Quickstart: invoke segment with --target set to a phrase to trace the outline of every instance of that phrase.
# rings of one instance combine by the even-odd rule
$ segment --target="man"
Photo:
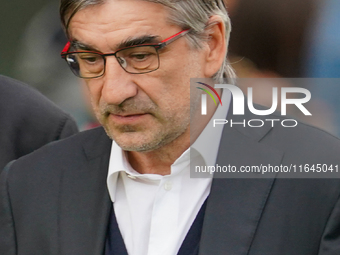
[[[230,24],[222,1],[194,0],[182,1],[160,0],[108,0],[104,1],[62,0],[61,5],[61,16],[65,30],[70,40],[62,54],[74,73],[86,81],[96,115],[106,132],[101,128],[88,131],[44,148],[7,166],[1,175],[0,254],[134,254],[230,254],[234,255],[253,254],[326,255],[339,253],[339,204],[340,180],[305,180],[268,178],[264,179],[190,178],[190,151],[198,162],[239,165],[249,165],[261,163],[280,164],[292,164],[307,160],[312,163],[316,160],[331,162],[336,161],[340,147],[338,140],[318,130],[302,125],[294,129],[264,127],[259,129],[235,128],[216,129],[210,138],[218,143],[190,149],[190,139],[194,144],[202,138],[206,125],[216,112],[232,115],[232,107],[213,107],[214,103],[208,101],[206,118],[190,127],[190,122],[198,117],[201,93],[197,90],[190,96],[190,78],[212,78],[218,83],[223,76],[233,78],[225,60]],[[212,154],[207,158],[204,150]],[[222,97],[229,97],[223,91]]]
[[[0,76],[0,121],[1,125],[0,132],[0,171],[4,168],[7,163],[11,161],[27,154],[35,150],[52,141],[59,140],[76,133],[78,129],[73,119],[36,91],[24,84],[10,78],[4,76]]]

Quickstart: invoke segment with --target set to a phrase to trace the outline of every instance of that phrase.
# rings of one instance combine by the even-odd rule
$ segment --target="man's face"
[[[132,151],[152,151],[177,139],[183,139],[189,142],[190,105],[190,78],[203,77],[204,59],[204,50],[195,50],[190,48],[184,36],[159,51],[160,65],[159,69],[153,72],[145,74],[130,74],[124,71],[114,56],[107,57],[105,74],[101,78],[87,79],[86,81],[91,97],[93,108],[98,119],[110,137],[115,140],[122,149]],[[159,42],[181,31],[180,27],[167,23],[168,10],[162,5],[144,1],[132,0],[109,0],[104,5],[91,6],[79,11],[71,20],[69,30],[72,40],[76,40],[87,48],[104,53],[114,52],[125,43],[133,39],[148,36],[156,36],[154,40]]]

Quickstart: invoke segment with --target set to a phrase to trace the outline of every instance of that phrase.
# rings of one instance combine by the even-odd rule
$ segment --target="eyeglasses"
[[[106,60],[106,56],[115,56],[115,57],[122,68],[127,72],[133,74],[142,74],[152,72],[158,69],[160,65],[159,55],[158,51],[181,37],[186,35],[190,29],[186,29],[156,44],[144,44],[123,48],[111,53],[104,54],[99,52],[85,51],[69,51],[72,43],[68,42],[61,53],[61,57],[64,58],[72,71],[78,77],[87,79],[100,77],[105,74]]]

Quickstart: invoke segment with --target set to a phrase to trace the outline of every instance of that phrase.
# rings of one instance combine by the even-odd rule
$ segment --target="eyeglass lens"
[[[157,49],[153,46],[135,46],[137,47],[132,47],[121,50],[115,53],[116,59],[123,69],[130,73],[145,73],[153,71],[159,69],[159,59]],[[84,78],[93,78],[98,77],[104,74],[105,70],[105,56],[96,53],[88,52],[78,52],[67,54],[66,59],[73,72],[78,76]]]

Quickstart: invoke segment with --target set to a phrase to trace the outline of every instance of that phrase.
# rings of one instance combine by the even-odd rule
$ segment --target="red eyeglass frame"
[[[159,50],[160,49],[161,49],[178,39],[186,35],[190,30],[191,29],[185,29],[161,41],[160,43],[156,44],[143,44],[126,47],[119,49],[112,53],[107,53],[105,54],[100,52],[90,51],[76,51],[68,52],[71,46],[71,42],[69,40],[66,44],[63,49],[61,53],[61,57],[65,59],[65,58],[67,54],[78,53],[95,53],[100,55],[104,57],[107,56],[117,55],[115,54],[120,51],[128,48],[137,47],[148,46],[152,46]]]

